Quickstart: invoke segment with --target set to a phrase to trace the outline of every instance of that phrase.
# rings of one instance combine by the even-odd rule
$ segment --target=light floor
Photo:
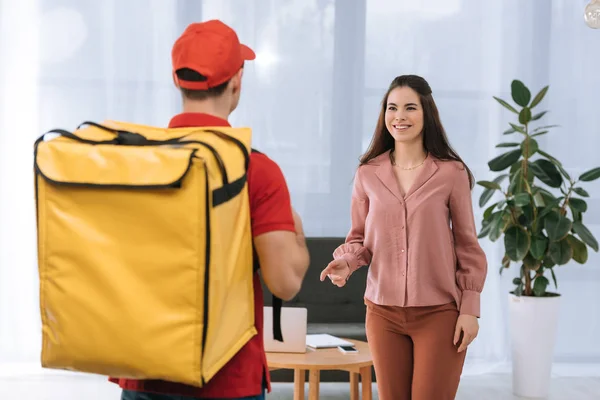
[[[83,376],[72,377],[60,375],[38,377],[34,376],[14,377],[0,377],[0,400],[119,400],[119,390],[102,378]],[[511,393],[511,379],[509,374],[491,374],[490,375],[470,376],[463,377],[457,400],[507,400],[520,399]],[[562,377],[552,379],[550,400],[600,400],[600,378],[580,378]],[[340,383],[321,383],[321,400],[345,400],[349,398],[348,391],[348,384]],[[270,400],[292,400],[292,384],[276,383],[273,387],[273,392],[266,397]],[[378,399],[375,383],[373,399]]]

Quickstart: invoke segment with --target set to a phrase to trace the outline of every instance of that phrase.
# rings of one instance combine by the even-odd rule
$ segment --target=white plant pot
[[[536,297],[516,296],[509,293],[509,318],[512,353],[512,363],[513,393],[518,396],[532,398],[548,398],[550,382],[556,335],[560,300],[560,296],[552,297]]]

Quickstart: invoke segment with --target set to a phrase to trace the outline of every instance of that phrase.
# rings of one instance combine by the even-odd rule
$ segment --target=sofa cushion
[[[309,323],[307,331],[308,334],[329,334],[341,338],[345,338],[366,341],[366,331],[364,323]]]

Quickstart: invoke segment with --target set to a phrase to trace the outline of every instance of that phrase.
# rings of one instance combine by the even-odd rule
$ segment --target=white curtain
[[[166,125],[179,108],[179,97],[170,80],[170,47],[176,38],[190,22],[218,18],[234,27],[242,40],[257,50],[258,60],[247,65],[241,107],[232,115],[232,123],[254,128],[254,146],[275,159],[284,170],[296,207],[304,219],[308,236],[345,236],[348,230],[351,181],[359,157],[371,138],[383,92],[395,75],[415,73],[428,78],[452,143],[480,180],[492,178],[486,162],[500,152],[495,148],[510,117],[491,97],[497,95],[508,99],[511,79],[521,79],[535,91],[549,83],[547,122],[562,125],[539,141],[542,147],[563,161],[567,170],[575,175],[599,165],[598,104],[600,52],[600,33],[583,25],[583,10],[588,0],[511,0],[488,2],[477,0],[432,0],[421,2],[406,0],[143,0],[87,2],[76,0],[0,0],[0,370],[14,370],[16,364],[38,364],[40,344],[32,167],[32,143],[39,134],[57,127],[73,129],[84,120],[118,119],[147,124]],[[558,268],[559,290],[563,295],[555,358],[559,374],[584,374],[600,367],[600,256],[591,252],[587,266],[572,264]],[[482,240],[491,267],[482,300],[481,332],[469,353],[465,374],[505,370],[510,358],[506,310],[507,296],[516,267],[499,276],[501,246]],[[586,186],[591,195],[585,224],[600,238],[600,186],[597,182]],[[482,189],[476,188],[473,193],[475,206]],[[475,207],[478,226],[483,211]]]

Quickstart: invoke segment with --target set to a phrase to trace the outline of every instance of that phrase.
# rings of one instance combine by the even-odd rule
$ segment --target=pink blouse
[[[369,265],[365,298],[376,304],[406,307],[438,305],[455,302],[461,313],[480,317],[480,294],[484,286],[487,270],[486,257],[478,242],[467,171],[460,162],[440,160],[430,155],[424,163],[411,188],[402,196],[393,170],[388,151],[358,168],[355,178],[351,207],[351,228],[345,243],[334,251],[334,259],[346,259],[352,272],[362,266]]]

